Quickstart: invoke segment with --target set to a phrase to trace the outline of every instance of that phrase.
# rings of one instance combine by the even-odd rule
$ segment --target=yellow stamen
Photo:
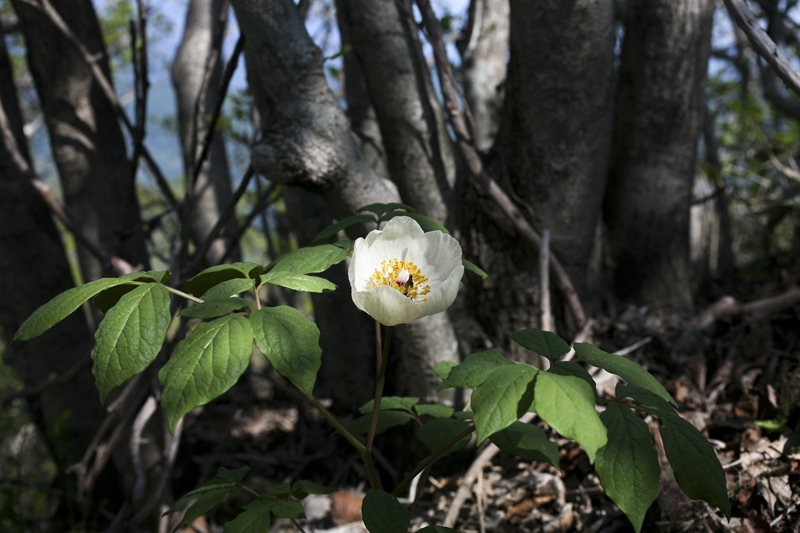
[[[371,283],[367,286],[367,290],[381,285],[391,286],[406,296],[414,300],[417,306],[428,299],[422,297],[430,292],[430,288],[427,284],[428,278],[422,274],[419,268],[412,261],[392,259],[387,261],[382,261],[381,268],[375,270],[375,273],[370,277]]]

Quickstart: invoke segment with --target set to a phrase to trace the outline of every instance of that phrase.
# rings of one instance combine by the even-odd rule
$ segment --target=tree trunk
[[[322,54],[309,37],[294,5],[288,0],[277,2],[262,2],[254,0],[234,0],[232,4],[247,40],[251,84],[257,101],[262,101],[263,138],[253,149],[252,160],[255,170],[274,182],[301,187],[322,196],[333,217],[340,219],[353,214],[356,209],[371,203],[396,202],[400,200],[392,188],[376,176],[360,151],[350,131],[347,119],[337,105],[326,83],[322,68]],[[413,355],[429,364],[408,365],[409,373],[395,377],[408,387],[433,382],[430,367],[443,357],[454,360],[458,357],[454,345],[446,339],[454,337],[447,315],[443,314],[418,320],[399,329],[397,336],[415,337],[422,348]],[[352,369],[348,350],[340,348],[329,358]],[[350,333],[358,324],[330,321],[331,326]],[[352,226],[351,236],[363,235],[374,227]],[[436,387],[427,386],[420,395],[428,399],[436,396]],[[440,346],[453,346],[446,353],[435,351]],[[333,335],[337,332],[322,332],[323,336]],[[401,348],[401,358],[405,359],[407,354]],[[324,327],[325,321],[319,319],[319,324]],[[352,306],[350,301],[341,304]],[[369,350],[375,345],[370,341]]]
[[[12,161],[4,143],[0,141],[0,323],[8,341],[22,323],[39,307],[74,284],[61,240],[46,205],[29,180]],[[63,468],[79,460],[102,419],[103,413],[88,365],[71,384],[50,388],[37,397],[28,399],[34,419],[41,430],[58,424],[72,437],[66,439],[44,431],[48,445],[58,465]],[[76,312],[37,340],[10,345],[4,356],[5,361],[14,367],[25,385],[36,385],[53,374],[63,374],[82,360],[87,360],[93,343],[89,327],[82,312]],[[0,103],[22,155],[27,157],[27,149],[9,61],[4,42],[0,40]]]
[[[528,215],[538,230],[549,229],[553,251],[561,260],[581,294],[585,297],[585,281],[601,206],[611,124],[611,107],[613,91],[614,8],[612,0],[597,1],[583,0],[568,2],[551,0],[534,3],[511,1],[510,54],[503,119],[496,147],[497,155],[487,162],[499,183]],[[513,331],[537,326],[539,322],[538,250],[523,244],[514,227],[493,203],[469,184],[462,193],[462,226],[466,251],[489,275],[491,281],[475,288],[470,303],[488,334],[499,347],[521,359],[530,354],[510,342]],[[568,325],[561,317],[561,329]]]
[[[148,260],[132,173],[119,123],[111,103],[105,98],[79,51],[42,12],[21,0],[14,0],[13,4],[21,22],[26,44],[29,68],[33,76],[48,128],[53,155],[58,169],[65,202],[75,220],[87,235],[113,255],[120,257],[133,265],[148,266]],[[105,74],[110,76],[105,47],[96,15],[91,0],[56,0],[51,2],[72,31],[98,60]],[[84,279],[90,281],[106,275],[99,261],[83,249],[78,250]]]
[[[461,69],[463,73],[464,96],[471,110],[475,124],[473,135],[478,150],[484,151],[491,148],[499,127],[506,74],[509,32],[509,0],[471,0],[468,23],[463,35],[457,43],[462,59]]]
[[[375,110],[372,104],[356,52],[350,51],[344,55],[343,60],[344,88],[347,105],[347,114],[350,120],[351,128],[359,140],[362,154],[368,162],[375,173],[382,178],[389,179],[389,173],[386,155]],[[337,0],[337,19],[342,43],[351,43],[350,29],[348,17],[343,16],[347,8],[344,0]]]
[[[454,184],[454,171],[452,145],[446,133],[441,109],[436,100],[430,78],[417,36],[417,28],[411,16],[411,2],[390,0],[343,0],[338,3],[340,20],[344,20],[348,28],[353,49],[358,58],[377,117],[386,152],[390,176],[397,185],[402,199],[422,213],[443,223],[453,221],[448,219],[452,205],[452,188]]]
[[[614,123],[613,147],[604,213],[614,268],[615,291],[620,298],[638,305],[656,304],[674,310],[692,310],[692,281],[689,238],[689,220],[692,186],[696,169],[698,137],[702,131],[704,111],[704,89],[706,81],[714,3],[710,0],[636,0],[628,3],[628,17],[621,59]]]
[[[191,0],[188,6],[184,34],[173,63],[171,73],[176,92],[180,138],[183,154],[186,180],[194,173],[200,146],[206,133],[206,118],[212,111],[220,96],[218,89],[221,78],[223,60],[219,56],[211,73],[204,99],[200,106],[201,120],[199,129],[196,120],[195,107],[201,90],[216,36],[223,30],[222,12],[224,0]],[[218,220],[221,213],[232,197],[231,180],[224,142],[221,133],[217,133],[213,138],[207,159],[194,183],[194,193],[191,214],[191,237],[198,245],[204,241]],[[205,257],[206,266],[216,265],[220,262],[227,248],[224,235],[213,242]],[[229,224],[229,230],[235,229],[235,224]]]

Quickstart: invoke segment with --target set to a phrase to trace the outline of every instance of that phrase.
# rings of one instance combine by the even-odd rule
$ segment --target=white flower
[[[355,305],[386,326],[408,323],[418,318],[439,313],[447,309],[454,301],[463,272],[461,247],[454,238],[439,231],[424,233],[418,223],[409,217],[397,217],[390,220],[382,231],[376,230],[369,233],[366,239],[360,238],[356,240],[348,273]]]

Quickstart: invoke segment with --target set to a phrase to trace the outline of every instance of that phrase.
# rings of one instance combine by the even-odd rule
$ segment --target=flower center
[[[373,288],[382,285],[391,286],[413,300],[418,305],[427,300],[423,296],[430,292],[430,288],[428,284],[428,278],[422,274],[419,268],[411,261],[393,259],[386,261],[381,261],[381,269],[376,269],[374,274],[370,278],[370,282],[366,289]]]

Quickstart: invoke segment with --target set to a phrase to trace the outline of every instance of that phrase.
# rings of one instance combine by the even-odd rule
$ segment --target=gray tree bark
[[[321,52],[310,39],[295,6],[289,1],[233,0],[232,4],[246,38],[250,81],[257,101],[264,101],[261,107],[263,138],[252,151],[252,161],[255,169],[274,182],[299,187],[321,195],[333,216],[340,219],[352,215],[356,209],[368,204],[400,201],[393,187],[375,175],[359,148],[345,115],[337,106],[324,78]],[[430,367],[443,357],[456,360],[455,339],[447,315],[442,314],[416,321],[403,327],[395,337],[415,337],[419,345],[412,354],[400,347],[401,359],[415,357],[429,364],[408,365],[408,372],[394,377],[398,382],[398,388],[429,384],[419,388],[421,397],[428,399],[436,396]],[[323,356],[356,372],[363,370],[352,368],[350,346],[340,344],[337,351]],[[362,328],[358,323],[327,320],[318,319],[319,326],[337,328],[353,339],[358,335],[353,328]],[[374,228],[354,227],[350,233],[354,238]],[[339,306],[354,306],[347,296]],[[370,340],[367,350],[373,354],[375,341]],[[441,346],[452,347],[446,352],[436,351]],[[320,332],[335,338],[336,332]]]
[[[692,186],[696,170],[698,138],[702,131],[704,115],[704,94],[710,45],[714,2],[710,0],[636,0],[628,3],[626,32],[622,52],[615,112],[613,145],[604,212],[611,254],[614,261],[615,292],[623,299],[640,305],[658,303],[669,310],[692,310],[692,280],[689,239],[689,218]]]
[[[48,128],[52,150],[58,171],[66,205],[85,233],[109,252],[135,265],[148,266],[148,257],[141,226],[139,207],[134,188],[134,182],[121,130],[112,105],[103,95],[79,51],[41,11],[20,0],[14,0],[13,5],[19,17],[25,38],[29,68],[33,76]],[[96,55],[104,72],[109,75],[106,50],[91,0],[57,0],[51,2],[75,35],[79,37],[90,52]],[[78,249],[84,279],[90,281],[109,273],[103,271],[102,265],[86,251]]]
[[[475,125],[473,135],[477,149],[483,151],[491,148],[499,128],[507,66],[508,43],[510,27],[509,10],[509,0],[472,0],[469,9],[469,19],[463,35],[457,43],[462,59],[461,69],[463,76],[464,96],[471,110]]]
[[[549,229],[551,236],[551,248],[564,265],[577,289],[583,295],[596,227],[600,213],[609,145],[613,91],[614,6],[612,0],[545,1],[533,3],[512,0],[510,7],[510,57],[501,129],[495,146],[499,155],[486,162],[498,181],[531,219],[537,230]],[[524,245],[513,226],[489,200],[470,185],[463,190],[462,224],[467,252],[490,275],[491,283],[480,285],[471,295],[471,305],[488,334],[501,349],[521,359],[531,354],[510,342],[510,336],[513,331],[538,326],[539,319],[538,251]],[[560,327],[569,326],[561,320]]]
[[[185,174],[187,178],[194,172],[200,144],[205,134],[205,128],[198,129],[195,120],[195,106],[201,90],[216,35],[223,30],[220,15],[225,0],[191,0],[188,6],[184,34],[173,63],[171,71],[173,84],[176,92],[180,140],[183,152]],[[231,179],[223,137],[218,133],[213,138],[208,157],[194,183],[194,192],[190,223],[192,228],[191,237],[198,245],[204,241],[218,220],[221,213],[232,197]],[[201,113],[208,115],[220,97],[218,89],[221,77],[223,60],[219,57],[213,68],[201,107]],[[205,256],[206,266],[219,264],[226,250],[227,244],[224,234],[213,242]],[[236,227],[230,223],[229,231]],[[207,123],[203,116],[201,124]]]
[[[372,104],[356,53],[352,51],[343,56],[344,89],[347,106],[347,112],[352,128],[360,142],[361,152],[375,173],[382,178],[389,179],[389,173],[384,146],[375,110]],[[345,0],[337,0],[337,19],[342,43],[352,43],[348,18],[343,15],[346,9]]]
[[[0,141],[0,323],[8,342],[18,328],[37,308],[74,285],[62,242],[46,205],[29,180],[12,161],[4,143]],[[102,420],[103,412],[89,367],[88,366],[68,385],[51,388],[28,400],[35,422],[42,430],[59,422],[64,430],[75,436],[67,439],[45,432],[46,441],[57,463],[63,468],[79,460]],[[36,340],[11,345],[4,354],[5,361],[15,369],[24,383],[29,386],[42,382],[52,374],[62,374],[89,356],[93,343],[91,332],[83,314],[78,311]],[[0,39],[0,101],[22,155],[27,157],[27,148],[10,65],[4,41]]]
[[[354,51],[358,58],[381,131],[391,178],[397,185],[403,200],[424,214],[443,223],[451,222],[452,196],[455,170],[452,147],[444,126],[442,111],[436,99],[417,35],[418,30],[411,14],[411,2],[390,0],[343,0],[338,3],[340,20],[345,21]]]

